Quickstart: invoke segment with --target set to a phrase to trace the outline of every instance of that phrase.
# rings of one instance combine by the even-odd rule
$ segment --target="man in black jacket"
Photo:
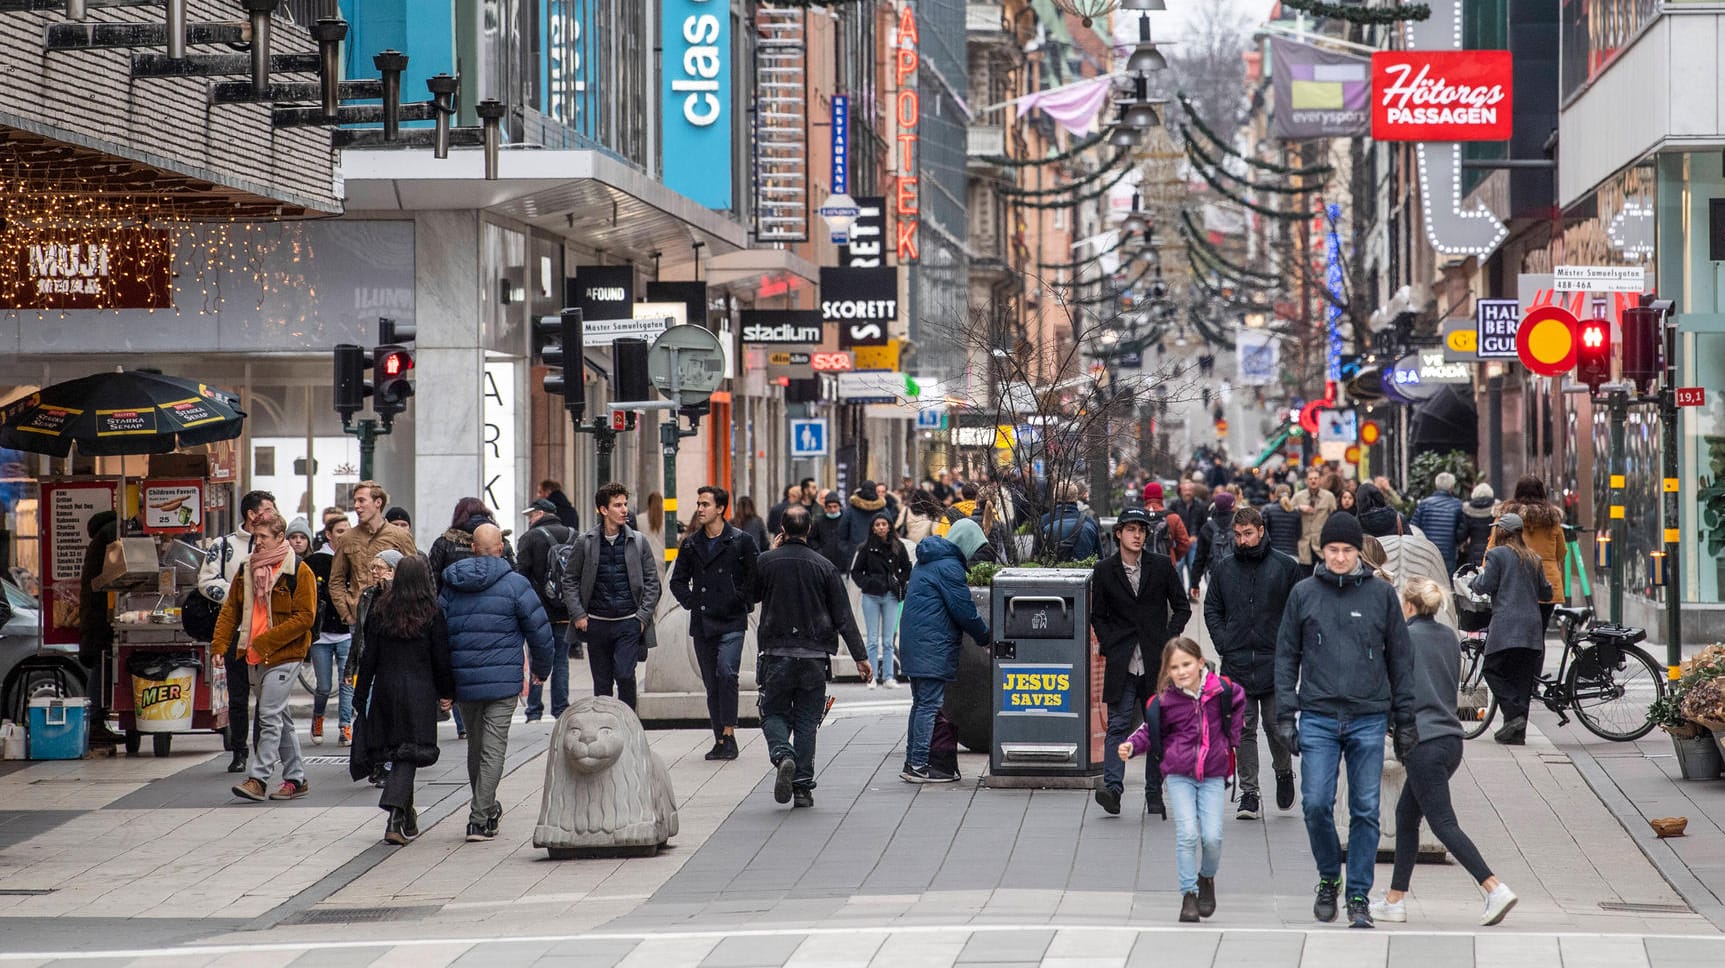
[[[699,487],[692,530],[681,543],[668,585],[678,604],[690,611],[689,629],[707,697],[707,705],[715,739],[714,748],[704,757],[708,760],[734,760],[739,755],[735,735],[738,713],[739,675],[747,619],[754,603],[752,598],[758,550],[751,536],[727,523],[728,491],[716,486]]]
[[[767,514],[765,525],[769,536],[777,534],[780,529],[780,522],[784,511],[790,507],[801,503],[802,490],[799,484],[791,484],[786,487],[783,500],[771,506]]]
[[[1192,600],[1197,600],[1201,580],[1210,574],[1217,562],[1232,554],[1234,537],[1233,524],[1235,509],[1235,497],[1231,492],[1219,491],[1213,497],[1213,501],[1206,520],[1197,537],[1195,557],[1187,582],[1191,590]]]
[[[1221,673],[1239,684],[1248,698],[1236,766],[1239,788],[1237,819],[1259,819],[1261,815],[1257,731],[1262,721],[1269,741],[1276,780],[1276,805],[1283,810],[1291,809],[1295,795],[1291,756],[1272,727],[1276,720],[1275,681],[1276,637],[1289,593],[1306,574],[1295,558],[1271,548],[1260,511],[1248,506],[1233,513],[1234,554],[1212,565],[1209,588],[1204,601],[1204,620],[1212,642],[1221,657]]]
[[[1190,571],[1196,554],[1196,545],[1204,524],[1208,517],[1208,503],[1197,498],[1194,482],[1182,479],[1178,485],[1178,499],[1167,504],[1167,510],[1180,518],[1187,534],[1190,538],[1190,543],[1179,564],[1185,572],[1190,586],[1198,583]]]
[[[816,731],[825,710],[825,684],[831,656],[837,653],[837,640],[842,637],[865,682],[873,675],[842,578],[828,560],[807,545],[811,521],[806,510],[793,506],[782,516],[782,535],[774,549],[758,557],[754,598],[763,606],[758,632],[760,655],[758,660],[759,700],[763,731],[776,772],[774,795],[779,804],[795,800],[796,807],[812,807]]]
[[[545,585],[552,555],[557,547],[569,542],[575,533],[562,522],[558,507],[551,498],[540,497],[525,510],[530,525],[520,538],[517,546],[516,571],[527,578],[540,598],[553,632],[554,650],[550,681],[552,719],[557,719],[568,706],[569,664],[572,652],[568,639],[569,614],[560,593],[547,597]],[[529,688],[525,710],[526,722],[540,721],[545,711],[543,700],[544,684],[533,684]]]
[[[1182,633],[1191,614],[1191,607],[1174,566],[1165,555],[1143,553],[1151,518],[1145,510],[1133,507],[1122,512],[1113,526],[1120,550],[1097,563],[1092,578],[1091,623],[1106,663],[1102,698],[1110,707],[1105,745],[1103,785],[1095,791],[1095,799],[1109,814],[1118,814],[1124,783],[1124,765],[1115,751],[1126,738],[1153,692],[1165,642]],[[1160,785],[1145,788],[1148,807],[1160,810]]]
[[[831,564],[841,576],[848,572],[851,561],[844,555],[843,538],[844,521],[843,500],[837,491],[827,493],[822,504],[810,509],[811,525],[807,538],[808,544]],[[783,528],[783,520],[781,516],[781,531]]]

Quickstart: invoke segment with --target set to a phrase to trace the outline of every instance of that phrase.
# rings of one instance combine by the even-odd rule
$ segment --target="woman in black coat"
[[[373,764],[391,763],[379,803],[388,813],[385,842],[402,846],[418,835],[417,815],[412,802],[416,768],[434,764],[438,758],[437,734],[438,710],[451,707],[455,693],[447,629],[432,586],[428,565],[415,555],[402,559],[388,588],[374,606],[365,626],[366,642],[355,691],[357,734],[350,761],[350,775],[356,780],[369,775]]]
[[[893,671],[895,650],[894,639],[900,606],[913,568],[903,543],[892,529],[892,517],[883,509],[871,519],[869,536],[855,554],[850,572],[861,593],[867,645],[871,662],[880,681],[891,687],[895,684]]]
[[[1402,515],[1388,504],[1386,497],[1376,485],[1368,482],[1360,484],[1355,494],[1356,514],[1364,534],[1379,538],[1406,534],[1408,530],[1406,522]]]
[[[1299,545],[1303,522],[1301,515],[1293,506],[1291,489],[1286,485],[1278,485],[1275,491],[1275,497],[1261,509],[1271,547],[1295,558],[1299,559]]]

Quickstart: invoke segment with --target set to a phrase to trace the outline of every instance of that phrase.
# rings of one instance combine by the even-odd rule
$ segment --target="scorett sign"
[[[898,320],[898,276],[896,267],[858,268],[823,267],[820,271],[821,305],[820,315],[823,321],[840,325],[840,347],[885,345],[889,338],[889,324]]]

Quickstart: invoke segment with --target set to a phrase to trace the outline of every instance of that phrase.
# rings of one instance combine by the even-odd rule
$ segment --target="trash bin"
[[[131,677],[135,724],[138,732],[168,733],[189,731],[192,727],[197,680],[201,662],[198,654],[188,651],[159,652],[133,651],[126,660],[127,671]]]
[[[994,634],[991,697],[993,733],[990,749],[990,774],[998,776],[1084,777],[1100,772],[1102,732],[1095,701],[1099,698],[1100,664],[1094,657],[1089,628],[1089,573],[1088,569],[1010,568],[994,575],[990,626]]]
[[[85,752],[88,735],[88,699],[78,698],[40,697],[29,702],[27,736],[28,758],[32,760],[58,760],[81,759]]]

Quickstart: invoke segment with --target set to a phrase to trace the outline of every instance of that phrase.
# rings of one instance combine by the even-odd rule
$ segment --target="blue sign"
[[[832,156],[831,179],[831,193],[835,195],[848,195],[848,162],[849,126],[848,96],[836,95],[831,98],[831,150]]]
[[[1072,695],[1074,671],[1071,665],[1037,666],[1036,665],[1001,665],[997,673],[1001,678],[1001,713],[1069,713],[1073,711]]]
[[[545,38],[542,76],[543,94],[539,108],[546,115],[589,137],[597,136],[597,85],[593,83],[596,73],[588,69],[596,53],[591,23],[590,0],[549,0],[542,8],[541,36]]]
[[[730,7],[726,0],[663,0],[662,41],[662,167],[665,186],[710,209],[732,209],[732,136]]]
[[[791,456],[795,458],[807,458],[828,456],[829,452],[828,422],[826,418],[809,418],[790,420]]]
[[[939,409],[929,408],[918,410],[915,427],[918,430],[939,430],[945,427],[945,412]]]

